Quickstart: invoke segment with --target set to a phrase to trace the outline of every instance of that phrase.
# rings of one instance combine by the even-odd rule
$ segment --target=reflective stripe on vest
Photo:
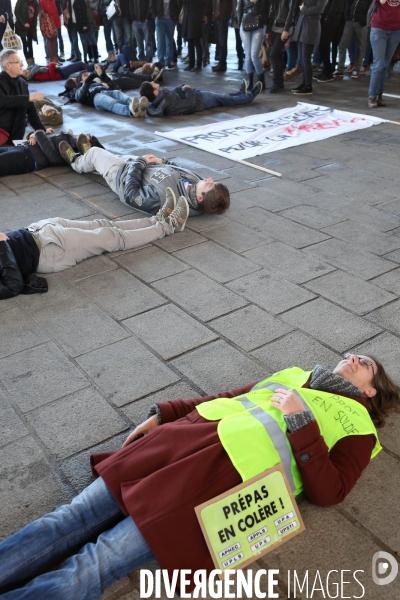
[[[219,420],[218,433],[221,442],[244,481],[281,462],[284,467],[294,494],[299,494],[302,490],[301,478],[290,443],[286,435],[287,428],[281,411],[271,406],[270,398],[277,388],[291,389],[301,401],[305,409],[309,408],[313,413],[329,450],[333,447],[338,440],[349,435],[365,435],[373,433],[378,440],[372,453],[373,458],[381,449],[375,428],[366,409],[357,401],[331,393],[301,387],[308,381],[310,373],[295,367],[280,372],[259,383],[248,394],[231,399],[223,398],[203,403],[197,406],[199,414],[209,420]]]

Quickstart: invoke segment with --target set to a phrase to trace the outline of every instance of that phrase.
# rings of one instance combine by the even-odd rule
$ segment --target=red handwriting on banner
[[[318,121],[313,123],[296,125],[292,124],[284,128],[285,133],[293,136],[296,132],[303,131],[307,132],[316,131],[330,129],[340,127],[342,123],[354,123],[365,120],[364,118],[360,117],[355,117],[349,120],[343,119],[333,119],[329,121]]]

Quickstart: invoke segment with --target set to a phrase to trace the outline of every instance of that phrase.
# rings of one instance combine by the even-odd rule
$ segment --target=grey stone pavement
[[[399,383],[400,344],[400,126],[387,124],[255,158],[251,162],[282,172],[282,180],[228,160],[157,136],[154,132],[192,124],[206,124],[295,105],[296,98],[287,90],[276,96],[263,92],[254,103],[242,108],[167,119],[125,119],[74,104],[64,107],[64,128],[95,133],[112,152],[176,157],[185,165],[225,183],[231,191],[232,207],[225,216],[191,218],[185,231],[141,249],[95,257],[63,273],[48,275],[49,293],[0,302],[1,338],[0,357],[1,447],[0,534],[2,539],[33,519],[69,500],[90,482],[89,455],[94,451],[117,449],[154,402],[213,393],[262,378],[288,365],[312,368],[317,362],[333,368],[345,351],[377,355]],[[372,554],[382,549],[398,557],[400,547],[399,518],[399,416],[393,416],[380,435],[384,450],[375,458],[346,500],[335,508],[318,508],[303,500],[300,505],[307,531],[257,562],[252,568],[280,568],[280,597],[288,598],[287,571],[295,569],[302,577],[307,569],[312,582],[318,569],[324,582],[329,570],[345,570],[342,597],[394,600],[400,597],[400,576],[389,586],[376,586],[371,579]],[[142,216],[121,203],[97,174],[79,175],[66,166],[0,180],[0,229],[5,232],[53,215],[82,220],[104,216],[116,220]],[[316,85],[308,102],[400,120],[400,98],[387,97],[388,107],[370,112],[366,106],[368,76]],[[180,82],[214,90],[236,91],[241,79],[233,53],[226,74],[212,74],[209,67],[200,74],[182,73],[183,65],[164,76],[167,86]],[[107,591],[103,598],[129,600],[139,598],[137,570]],[[59,83],[30,85],[57,100]],[[388,79],[386,92],[400,96],[398,72]],[[365,594],[351,575],[357,569]],[[325,598],[319,590],[312,597]]]

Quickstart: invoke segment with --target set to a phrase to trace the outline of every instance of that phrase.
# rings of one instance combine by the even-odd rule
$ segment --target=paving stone
[[[234,251],[240,253],[250,249],[256,248],[265,244],[273,241],[272,238],[265,234],[265,235],[260,234],[242,224],[232,221],[229,223],[225,222],[220,226],[215,227],[205,234],[214,241]]]
[[[303,303],[314,298],[315,296],[298,286],[284,279],[274,276],[271,272],[266,269],[262,270],[236,280],[227,284],[230,289],[252,302],[267,310],[273,314],[277,314]]]
[[[152,246],[124,254],[117,258],[115,258],[116,262],[120,264],[130,272],[149,283],[189,269],[189,267],[182,262],[156,247]]]
[[[0,379],[20,409],[25,412],[80,389],[88,386],[89,382],[85,377],[68,359],[57,347],[54,343],[47,343],[32,349],[26,350],[0,360]]]
[[[85,488],[92,483],[93,479],[90,463],[90,455],[99,452],[110,452],[118,450],[121,448],[129,433],[132,428],[126,423],[126,431],[118,434],[102,442],[84,450],[70,457],[63,460],[60,464],[61,469],[78,494]]]
[[[369,600],[397,600],[399,589],[397,582],[391,585],[381,586],[378,592],[371,576],[371,567],[373,554],[382,549],[381,544],[367,535],[358,527],[333,508],[320,508],[304,502],[299,507],[307,530],[258,560],[263,569],[279,569],[278,581],[286,587],[281,598],[312,598],[320,600],[330,597],[349,598],[363,597]],[[296,591],[294,591],[294,571],[301,585],[296,584]],[[288,576],[289,571],[291,579],[290,593],[287,588]],[[376,506],[372,513],[378,513],[380,507]],[[304,581],[304,587],[302,591],[299,590]]]
[[[129,328],[132,332],[165,359],[169,359],[184,353],[219,337],[206,327],[178,308],[169,304],[124,321],[124,325]]]
[[[398,334],[400,333],[400,300],[396,300],[396,301],[389,305],[376,310],[366,315],[369,320],[386,329],[393,333]]]
[[[346,205],[341,208],[341,213],[343,217],[346,217],[355,221],[368,224],[384,232],[389,231],[400,225],[400,218],[383,210],[381,204],[378,209],[371,206],[362,205],[364,206],[357,206],[352,203],[347,202]]]
[[[400,237],[386,235],[382,233],[376,228],[363,223],[348,220],[332,226],[324,228],[324,232],[334,237],[347,241],[360,248],[379,255],[385,254],[399,248],[400,246]]]
[[[342,504],[343,509],[348,511],[356,520],[397,552],[400,546],[400,534],[398,529],[391,520],[387,518],[387,514],[396,514],[397,497],[393,494],[393,489],[400,489],[400,478],[399,461],[382,451],[377,457],[373,459],[355,488],[347,497]]]
[[[250,351],[268,342],[281,336],[292,329],[278,318],[272,316],[256,306],[250,305],[239,310],[210,322],[209,325],[223,336],[245,350]]]
[[[385,255],[385,259],[386,258],[393,261],[397,263],[400,263],[400,250],[396,250],[394,251],[389,253]],[[400,240],[400,236],[398,239]]]
[[[126,429],[126,423],[96,390],[89,388],[78,392],[32,411],[27,415],[27,419],[50,452],[60,458],[64,458],[93,445]]]
[[[125,204],[120,201],[119,197],[110,190],[108,192],[90,197],[83,194],[83,198],[87,199],[87,203],[110,219],[112,219],[127,215],[131,215],[134,209]],[[85,186],[86,188],[91,186]]]
[[[55,306],[37,312],[36,316],[40,322],[69,355],[76,356],[88,352],[105,345],[127,337],[126,332],[110,317],[96,305],[88,301],[74,304],[70,307],[59,309]],[[76,285],[82,285],[86,279]]]
[[[263,368],[230,346],[224,341],[220,340],[186,354],[176,359],[171,362],[178,370],[202,390],[206,394],[216,394],[223,391],[228,391],[255,381],[261,380],[269,375]]]
[[[29,434],[29,430],[25,426],[4,394],[0,390],[0,409],[1,413],[0,428],[0,447]]]
[[[185,229],[188,229],[200,233],[204,231],[207,232],[212,228],[221,225],[225,221],[229,221],[228,217],[224,215],[213,215],[207,214],[205,215],[196,216],[196,218],[192,218],[188,221]]]
[[[275,273],[296,283],[304,283],[304,282],[334,270],[334,267],[310,258],[300,251],[280,242],[274,242],[245,253],[245,257]]]
[[[380,276],[372,280],[372,283],[397,295],[400,296],[400,269],[396,269]]]
[[[118,320],[124,319],[163,304],[165,301],[160,295],[146,286],[140,281],[122,269],[108,271],[77,282],[77,287]],[[122,257],[118,257],[118,261],[122,261]]]
[[[356,316],[337,306],[321,298],[320,298],[296,308],[282,315],[282,319],[290,324],[299,328],[339,352],[344,352],[349,348],[367,340],[381,331],[379,328],[373,325],[363,318]]]
[[[187,383],[179,382],[160,391],[152,394],[140,400],[138,400],[122,407],[122,410],[132,422],[134,426],[137,426],[148,418],[148,413],[151,407],[155,404],[177,399],[180,398],[185,400],[199,397],[199,394],[190,387]]]
[[[387,332],[385,332],[380,335],[366,342],[356,346],[353,351],[358,354],[373,355],[384,365],[385,370],[392,379],[400,386],[400,377],[398,365],[399,364],[400,342],[399,338]]]
[[[63,503],[71,500],[72,496],[71,491],[60,484],[51,469],[45,456],[31,437],[26,437],[10,444],[2,449],[2,458],[0,466],[0,479],[2,483],[0,490],[0,539],[4,539],[31,521],[53,510]]]
[[[374,277],[390,270],[395,267],[395,263],[386,260],[376,256],[364,250],[360,251],[357,246],[341,240],[331,239],[309,247],[304,250],[304,252],[341,269],[353,275],[367,279]]]
[[[227,313],[247,304],[245,300],[225,287],[215,282],[201,274],[193,270],[189,270],[182,273],[154,283],[153,286],[168,297],[174,302],[187,310],[203,321],[207,321]]]
[[[71,169],[68,173],[61,174],[52,176],[48,178],[48,181],[53,183],[66,189],[74,189],[74,192],[80,195],[80,192],[84,193],[83,188],[85,185],[89,185],[93,182],[83,174],[77,173]]]
[[[260,269],[257,265],[218,245],[213,242],[206,242],[206,243],[175,252],[174,256],[188,263],[213,279],[223,283]]]
[[[328,368],[333,369],[342,358],[340,354],[336,353],[324,346],[314,339],[299,331],[294,331],[279,339],[271,342],[260,348],[252,352],[252,355],[264,363],[275,372],[291,366],[298,366],[306,370],[310,370],[314,368],[316,364],[321,364]]]
[[[304,225],[312,228],[319,229],[338,223],[345,219],[338,214],[322,208],[317,208],[313,206],[303,204],[280,211],[279,214],[283,217],[285,217]]]
[[[109,259],[107,256],[101,255],[86,260],[72,268],[66,270],[62,273],[67,280],[75,282],[98,274],[117,269],[118,267],[115,262]]]
[[[328,239],[326,235],[299,224],[294,223],[284,218],[257,207],[251,208],[234,215],[233,219],[246,223],[247,226],[253,228],[259,232],[265,232],[272,237],[296,248],[302,248],[315,243]]]
[[[396,299],[396,296],[387,292],[372,284],[356,278],[342,271],[336,271],[307,283],[306,287],[317,294],[321,295],[339,305],[361,315]]]
[[[173,252],[180,249],[189,247],[206,241],[206,238],[190,230],[186,227],[184,231],[179,233],[179,235],[166,236],[160,240],[157,240],[152,244],[158,247],[167,252]]]
[[[22,308],[15,305],[8,305],[7,310],[0,311],[0,327],[3,339],[7,342],[0,346],[0,357],[7,356],[25,349],[37,346],[49,340],[49,337]]]
[[[29,173],[22,177],[8,176],[2,177],[2,183],[8,187],[13,190],[18,190],[24,188],[30,188],[42,184],[42,179],[33,173]]]
[[[91,352],[77,359],[78,363],[94,382],[115,405],[121,406],[148,394],[155,392],[179,380],[178,376],[153,355],[138,341],[133,338],[130,338]]]

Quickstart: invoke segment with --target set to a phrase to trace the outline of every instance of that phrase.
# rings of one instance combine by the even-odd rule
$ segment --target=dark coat
[[[269,4],[268,4],[267,0],[257,0],[255,3],[250,0],[239,0],[237,7],[237,18],[240,25],[244,15],[250,14],[254,16],[260,15],[262,17],[261,22],[262,26],[267,25],[268,23]]]
[[[220,20],[222,21],[231,19],[232,7],[232,0],[214,0],[213,5],[213,20]]]
[[[141,22],[149,20],[151,17],[151,4],[150,0],[133,0],[132,4],[133,10],[132,17],[134,21],[139,21]]]
[[[24,24],[29,22],[28,13],[28,0],[18,0],[15,7],[15,32],[20,36],[25,37],[29,32],[31,35],[33,40],[37,43],[37,19],[39,8],[37,0],[35,0],[34,4],[35,8],[34,17],[31,24],[29,28],[24,27]]]
[[[327,0],[321,17],[321,21],[325,21],[329,26],[331,30],[339,24],[344,17],[345,0]]]
[[[146,113],[150,116],[175,116],[192,114],[204,110],[204,106],[203,97],[200,91],[190,87],[185,87],[179,86],[173,89],[162,88],[159,94],[149,106]]]
[[[6,72],[0,72],[0,128],[10,133],[10,141],[23,138],[26,124],[26,116],[34,130],[45,130],[44,126],[41,122],[33,102],[29,102],[29,92],[28,85],[22,77],[12,78],[8,76]]]
[[[106,73],[103,73],[100,77],[94,70],[87,78],[83,84],[79,86],[75,92],[74,99],[84,105],[93,106],[93,100],[96,94],[100,93],[108,89],[114,90],[119,89],[115,82],[110,79]],[[108,86],[108,88],[104,86],[100,83],[94,81],[95,78],[100,78],[102,82],[106,83]]]
[[[271,11],[268,26],[269,33],[275,24],[279,27],[284,27],[284,31],[289,31],[290,27],[293,26],[294,17],[296,13],[298,6],[298,0],[272,0],[270,7]]]
[[[84,27],[89,28],[89,21],[88,17],[87,6],[85,0],[75,0],[74,5],[74,9],[76,20],[77,30],[79,33],[83,33],[88,30],[83,29]],[[71,0],[68,0],[67,8],[69,15],[72,15],[72,11]],[[72,22],[72,17],[70,17],[70,22]]]
[[[182,4],[183,0],[170,0],[170,5],[169,9],[171,18],[176,22],[178,22],[180,13],[182,8]],[[153,6],[155,17],[163,17],[163,0],[156,0],[153,2]]]
[[[318,45],[320,40],[321,28],[320,19],[327,0],[304,0],[304,6],[300,12],[292,38],[292,41],[302,42],[307,44]]]
[[[131,0],[119,0],[118,2],[121,12],[121,17],[125,18],[132,22],[133,18],[133,4]]]
[[[351,21],[360,23],[361,26],[365,26],[367,23],[367,16],[369,8],[371,4],[371,0],[346,0],[345,5],[344,13],[344,17],[345,21]]]
[[[204,14],[204,4],[202,0],[184,0],[183,5],[182,36],[186,40],[194,39],[202,37],[202,25]]]
[[[220,442],[217,431],[218,421],[205,421],[194,408],[202,402],[219,397],[230,398],[247,393],[254,385],[250,385],[214,396],[186,401],[176,400],[159,404],[163,425],[157,427],[146,436],[113,453],[101,453],[91,456],[93,473],[102,477],[124,513],[132,517],[162,568],[167,568],[171,579],[173,569],[202,569],[210,572],[214,567],[193,508],[241,483],[241,479]],[[329,453],[316,421],[291,434],[287,433],[303,483],[305,493],[311,502],[319,506],[327,506],[341,502],[350,491],[368,463],[375,443],[375,435],[350,435],[340,440]],[[299,457],[305,453],[311,459],[303,463]],[[363,404],[363,399],[353,398]]]

